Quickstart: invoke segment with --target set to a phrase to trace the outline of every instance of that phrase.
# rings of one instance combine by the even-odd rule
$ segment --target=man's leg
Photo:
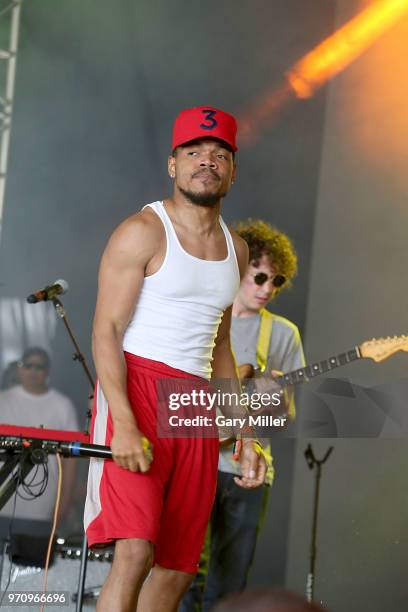
[[[177,612],[180,601],[190,585],[194,577],[194,574],[164,568],[156,564],[143,586],[140,595],[138,603],[137,612]]]
[[[97,605],[97,612],[135,612],[138,600],[139,593],[145,579],[152,565],[153,553],[151,542],[141,539],[124,539],[116,541],[114,559],[111,570],[101,592]]]
[[[218,472],[217,495],[218,504],[214,509],[211,519],[211,545],[209,570],[204,594],[203,611],[207,612],[215,605],[216,601],[228,594],[241,591],[245,588],[249,571],[253,560],[259,528],[264,507],[266,503],[267,487],[260,487],[256,489],[246,490],[239,487],[234,483],[232,474]]]
[[[142,590],[141,597],[140,612],[170,612],[177,609],[178,604],[197,573],[198,565],[215,495],[218,457],[218,439],[192,439],[173,439],[175,448],[171,479],[168,485],[155,552],[155,564],[151,575]]]
[[[208,527],[202,551],[201,552],[199,566],[197,573],[190,587],[183,598],[179,608],[179,612],[201,612],[204,591],[209,562],[210,546],[210,528]],[[214,503],[216,505],[216,499]]]

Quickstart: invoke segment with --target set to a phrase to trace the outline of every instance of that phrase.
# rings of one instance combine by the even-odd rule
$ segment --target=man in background
[[[304,365],[303,349],[298,328],[290,320],[267,311],[265,306],[283,290],[289,288],[297,270],[297,256],[293,245],[288,236],[263,220],[250,220],[236,224],[236,232],[247,242],[249,249],[249,265],[233,304],[231,330],[232,347],[238,366],[251,366],[256,373],[289,372]],[[235,484],[240,475],[239,464],[232,459],[232,447],[221,445],[218,472],[217,492],[210,522],[210,543],[207,539],[199,574],[183,600],[181,612],[209,611],[223,596],[241,591],[245,588],[249,572],[255,553],[257,538],[266,508],[269,490],[273,480],[273,469],[269,468],[264,486],[257,489],[245,490]],[[295,405],[292,393],[287,399],[286,407],[288,420],[293,420],[295,416]],[[265,451],[270,452],[269,440],[262,440]]]
[[[4,424],[37,427],[50,429],[76,431],[80,428],[75,408],[70,399],[58,391],[49,387],[50,358],[47,352],[39,347],[30,347],[24,353],[18,365],[18,378],[20,383],[0,392],[0,422]],[[39,535],[45,535],[49,533],[54,511],[58,476],[55,456],[50,455],[46,465],[48,472],[48,482],[44,493],[38,497],[32,498],[22,491],[21,485],[17,492],[0,511],[0,536],[8,536],[10,521],[13,517],[12,532],[22,531]],[[63,460],[63,492],[60,511],[60,518],[68,513],[75,474],[75,459]],[[39,482],[44,474],[43,469],[40,465],[35,482]],[[32,490],[38,493],[41,487]],[[26,479],[31,480],[32,472]]]

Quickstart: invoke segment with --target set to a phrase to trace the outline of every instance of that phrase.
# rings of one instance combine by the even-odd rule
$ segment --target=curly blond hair
[[[232,226],[238,234],[247,242],[249,249],[249,260],[251,264],[257,267],[262,256],[266,255],[272,265],[276,266],[278,273],[283,275],[287,281],[281,287],[277,288],[277,293],[283,289],[291,286],[291,281],[297,273],[297,255],[292,241],[287,235],[268,223],[260,219],[254,219],[250,218],[246,220],[237,222]]]

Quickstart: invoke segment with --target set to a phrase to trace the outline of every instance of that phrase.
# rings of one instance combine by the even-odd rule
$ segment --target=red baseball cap
[[[201,106],[182,110],[176,118],[173,129],[172,149],[173,149],[190,141],[201,138],[214,138],[225,142],[233,152],[237,151],[236,141],[237,123],[233,116],[221,110],[208,106]]]

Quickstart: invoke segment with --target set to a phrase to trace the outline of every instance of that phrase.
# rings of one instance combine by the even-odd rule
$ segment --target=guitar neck
[[[361,358],[361,355],[358,347],[354,347],[352,350],[329,358],[282,375],[276,378],[277,381],[281,387],[289,386],[305,382],[321,374],[326,373],[336,368],[347,364]]]

